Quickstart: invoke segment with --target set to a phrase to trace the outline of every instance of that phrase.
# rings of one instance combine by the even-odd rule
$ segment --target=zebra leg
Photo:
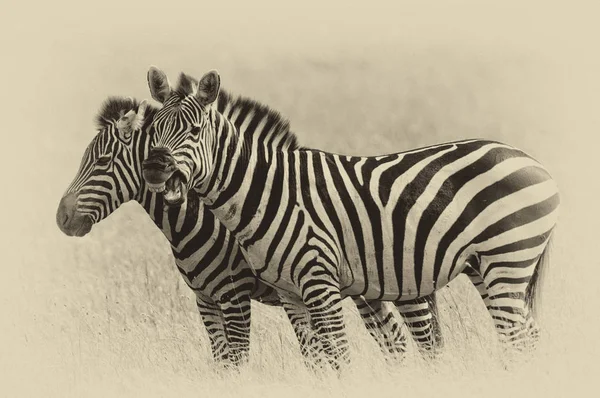
[[[320,266],[313,266],[313,271],[309,275],[313,278],[308,279],[302,288],[302,298],[304,303],[308,309],[310,315],[311,323],[317,334],[319,341],[323,344],[324,350],[330,364],[335,370],[339,371],[342,364],[349,364],[350,358],[348,341],[346,336],[340,292],[335,283],[329,280],[325,280],[318,278],[330,274]]]
[[[199,293],[196,293],[196,303],[203,322],[206,328],[210,341],[212,354],[215,362],[225,364],[229,358],[229,346],[226,333],[223,315],[220,306],[209,298],[201,296]]]
[[[367,301],[361,296],[357,297],[351,297],[355,304],[367,330],[376,341],[385,357],[389,363],[393,363],[403,358],[406,351],[407,342],[406,337],[402,332],[401,324],[399,324],[392,311],[392,304],[379,301]]]
[[[303,355],[305,364],[309,369],[315,370],[321,366],[321,355],[323,352],[323,348],[318,339],[312,327],[309,314],[306,307],[298,305],[281,295],[280,299],[287,316],[292,326],[300,347],[301,353]]]
[[[433,293],[424,297],[425,301],[427,302],[432,319],[431,323],[433,339],[433,345],[434,353],[436,354],[444,348],[444,342],[441,330],[440,316],[439,314],[437,302],[437,293],[433,291]]]
[[[251,310],[251,301],[249,292],[234,299],[224,301],[220,303],[223,315],[227,340],[229,344],[229,361],[234,365],[239,365],[247,362],[249,358],[250,342]]]
[[[440,318],[437,303],[437,298],[436,291],[430,295],[408,302],[397,303],[399,311],[403,316],[413,338],[417,344],[422,355],[429,358],[437,356],[444,346],[443,336],[441,331]],[[489,302],[487,290],[483,279],[477,270],[469,262],[463,272],[468,277],[479,293],[487,308],[489,308]],[[432,316],[429,322],[427,312]],[[430,326],[432,334],[427,331]]]
[[[501,259],[496,258],[492,263],[483,258],[482,263],[485,267],[484,280],[489,298],[488,310],[493,320],[501,342],[511,351],[524,351],[535,347],[539,334],[539,330],[534,320],[528,304],[526,300],[528,287],[538,259],[518,262],[510,262],[509,258]]]
[[[432,359],[436,357],[443,346],[443,340],[437,310],[437,299],[435,293],[421,297],[408,301],[397,302],[396,304],[399,311],[403,317],[411,335],[416,343],[419,351],[424,357]]]

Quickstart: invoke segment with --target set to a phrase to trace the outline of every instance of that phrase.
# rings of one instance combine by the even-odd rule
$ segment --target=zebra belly
[[[361,295],[370,300],[380,300],[401,301],[410,300],[428,295],[442,288],[462,272],[466,265],[466,261],[474,252],[474,248],[468,248],[457,256],[456,262],[453,256],[448,256],[449,260],[442,263],[439,272],[435,278],[434,262],[423,262],[416,264],[412,260],[414,256],[406,256],[404,262],[391,259],[385,259],[381,262],[379,268],[376,261],[363,264],[359,261],[348,262],[340,268],[342,296],[352,296]],[[417,284],[415,275],[415,269],[420,269],[420,280]],[[376,259],[376,253],[371,252],[366,254],[366,258]],[[404,251],[410,251],[412,247],[406,247]]]

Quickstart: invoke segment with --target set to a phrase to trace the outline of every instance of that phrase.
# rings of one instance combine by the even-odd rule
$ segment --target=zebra
[[[165,73],[152,65],[147,74],[151,97],[164,105],[154,116],[155,140],[143,170],[144,179],[172,205],[185,203],[183,192],[195,189],[201,199],[238,241],[255,275],[264,282],[279,289],[280,298],[306,305],[320,339],[326,342],[326,354],[338,371],[351,361],[340,304],[343,297],[359,295],[367,299],[391,301],[419,299],[445,286],[468,267],[468,273],[479,274],[487,293],[486,304],[499,338],[507,350],[522,352],[534,348],[539,337],[539,328],[535,321],[539,284],[547,261],[549,244],[558,219],[560,199],[557,184],[540,163],[519,149],[496,141],[472,139],[443,143],[387,155],[365,157],[335,154],[308,148],[286,148],[272,144],[292,139],[288,130],[269,130],[257,135],[239,131],[229,118],[213,106],[219,97],[220,75],[214,70],[204,74],[197,84],[191,80],[184,95],[173,90]]]
[[[93,225],[103,220],[125,202],[135,200],[141,205],[170,243],[175,263],[185,282],[195,293],[197,306],[209,337],[213,358],[217,363],[237,365],[247,360],[249,349],[250,317],[250,298],[267,305],[283,306],[296,334],[304,358],[312,357],[317,344],[305,307],[281,302],[276,290],[256,279],[247,265],[239,248],[229,232],[202,203],[194,191],[188,191],[185,204],[179,207],[167,206],[162,196],[149,190],[142,177],[142,161],[149,153],[152,136],[152,121],[157,109],[143,101],[121,97],[109,97],[102,106],[96,119],[99,131],[85,151],[78,172],[61,199],[57,210],[56,219],[59,229],[67,235],[81,237],[89,233]],[[357,296],[354,301],[368,331],[376,341],[388,360],[397,360],[406,352],[406,339],[389,303],[365,300]],[[221,91],[221,109],[253,109],[272,119],[268,123],[281,123],[257,103],[242,97],[235,99],[226,92]],[[243,130],[251,127],[242,116],[236,125]],[[426,348],[431,339],[423,339],[422,345]],[[422,337],[415,331],[417,342]],[[419,326],[417,317],[412,323]],[[425,312],[430,315],[425,302]]]

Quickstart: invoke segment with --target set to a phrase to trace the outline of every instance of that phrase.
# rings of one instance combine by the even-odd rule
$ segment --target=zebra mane
[[[218,109],[224,109],[227,103],[233,112],[237,109],[248,110],[252,110],[253,114],[272,123],[273,127],[272,132],[267,139],[271,142],[278,142],[285,143],[285,149],[290,150],[294,150],[301,149],[296,134],[291,131],[289,120],[283,116],[280,112],[269,107],[253,99],[239,95],[235,97],[225,90],[221,88],[218,99]],[[248,137],[251,138],[258,138],[260,142],[268,137]],[[276,138],[280,138],[278,141]]]
[[[95,119],[96,125],[99,129],[103,129],[113,122],[117,121],[122,116],[129,111],[133,109],[137,112],[139,104],[137,100],[131,97],[114,96],[110,96],[102,103],[100,110],[97,114]],[[146,112],[146,117],[152,114],[156,109],[151,105],[149,103]]]
[[[272,133],[267,137],[247,137],[250,138],[258,138],[259,141],[263,141],[268,138],[269,142],[276,142],[285,143],[284,146],[286,150],[295,150],[303,148],[299,144],[296,136],[290,129],[290,124],[288,119],[283,116],[277,111],[248,97],[237,95],[235,97],[225,89],[221,88],[219,94],[217,101],[217,109],[221,110],[226,108],[230,108],[232,112],[237,109],[240,109],[248,111],[252,110],[253,114],[270,122],[275,127],[271,129]],[[193,94],[192,87],[198,83],[196,79],[181,72],[174,92],[182,99]]]

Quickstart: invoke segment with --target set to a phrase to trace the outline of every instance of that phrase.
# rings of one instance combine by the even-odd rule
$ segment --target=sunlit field
[[[501,22],[488,25],[480,20],[467,35],[468,18],[460,20],[464,30],[454,34],[440,26],[445,17],[433,16],[439,25],[402,24],[380,29],[374,24],[352,37],[350,24],[341,22],[338,34],[315,22],[313,31],[298,19],[278,20],[270,32],[267,17],[257,17],[259,32],[246,33],[251,23],[240,16],[227,26],[233,38],[209,39],[223,30],[213,21],[213,28],[192,28],[192,16],[182,15],[186,23],[169,22],[162,35],[142,35],[159,23],[130,26],[122,14],[113,30],[102,25],[106,11],[88,24],[74,24],[44,42],[40,33],[14,52],[22,62],[7,65],[12,76],[26,76],[9,82],[13,110],[3,137],[9,137],[5,170],[16,180],[4,187],[4,256],[0,295],[0,396],[288,397],[513,396],[572,396],[585,394],[598,372],[598,350],[600,261],[593,254],[597,245],[597,160],[592,156],[598,132],[598,84],[586,45],[548,39],[541,32],[528,37],[524,16],[505,32]],[[60,198],[77,171],[85,147],[95,134],[94,116],[109,94],[150,98],[145,75],[151,63],[166,71],[173,82],[181,70],[199,77],[210,69],[218,69],[225,89],[254,98],[284,113],[302,145],[339,153],[377,155],[461,138],[487,138],[518,146],[546,165],[562,191],[562,208],[546,279],[542,281],[541,343],[531,360],[517,364],[502,354],[490,317],[476,291],[462,275],[438,293],[445,343],[444,355],[435,363],[423,362],[412,345],[403,363],[389,366],[363,325],[352,302],[346,301],[346,319],[353,365],[340,376],[310,373],[304,366],[293,331],[282,309],[253,303],[251,361],[237,372],[218,370],[212,361],[208,338],[198,314],[193,295],[176,270],[167,241],[136,202],[126,204],[81,239],[64,237],[53,220]],[[426,20],[426,15],[404,15],[402,21]],[[288,23],[305,33],[296,35],[284,29]],[[249,45],[240,42],[247,33]]]

